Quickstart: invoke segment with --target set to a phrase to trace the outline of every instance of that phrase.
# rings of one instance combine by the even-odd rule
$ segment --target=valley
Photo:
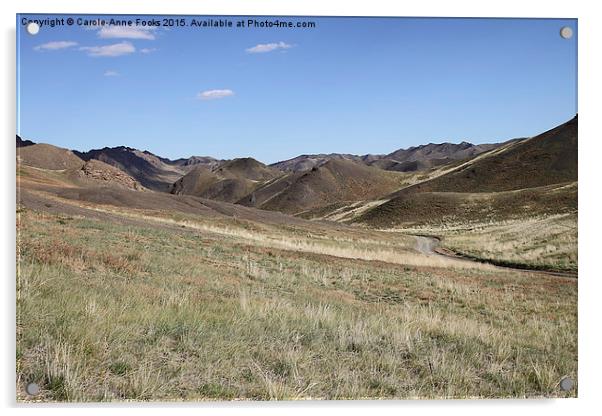
[[[248,156],[227,161],[205,155],[172,160],[126,146],[78,152],[17,137],[17,384],[41,380],[41,401],[173,400],[294,399],[576,397],[577,389],[566,392],[557,387],[564,375],[577,379],[577,199],[577,117],[537,136],[487,145],[435,143],[380,155],[304,155],[269,166]]]

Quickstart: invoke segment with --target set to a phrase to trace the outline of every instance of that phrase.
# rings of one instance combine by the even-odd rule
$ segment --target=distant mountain
[[[404,172],[420,171],[447,164],[459,160],[468,159],[495,148],[501,144],[485,144],[475,145],[464,141],[458,144],[450,143],[444,143],[438,144],[430,143],[426,145],[417,146],[406,149],[400,149],[389,154],[378,158],[373,157],[369,164],[383,169]]]
[[[174,183],[170,190],[171,193],[179,195],[191,195],[229,202],[235,202],[252,192],[263,183],[282,175],[281,171],[265,165],[252,158],[240,158],[212,165],[202,164],[197,164],[185,175]]]
[[[385,156],[384,159],[389,159],[401,162],[424,161],[434,159],[444,160],[445,159],[457,160],[470,158],[499,146],[499,144],[485,144],[475,145],[464,141],[458,144],[450,143],[433,144],[433,143],[412,147],[405,149],[399,149]]]
[[[180,158],[172,161],[168,159],[161,159],[169,164],[176,166],[190,167],[197,165],[203,165],[212,167],[218,165],[223,162],[223,160],[219,160],[212,157],[192,156],[188,158]]]
[[[403,172],[412,172],[425,170],[444,165],[455,161],[454,159],[448,158],[439,159],[437,158],[421,160],[403,161],[399,161],[387,158],[383,158],[372,161],[369,165],[385,170]]]
[[[242,177],[254,181],[262,181],[269,180],[281,175],[281,171],[268,166],[252,158],[237,158],[223,163],[215,170],[216,172],[226,176]]]
[[[369,154],[361,156],[335,153],[329,154],[303,155],[268,166],[250,157],[227,160],[197,156],[172,160],[158,156],[150,152],[123,146],[79,152],[24,140],[17,136],[17,153],[20,163],[43,169],[64,170],[78,182],[166,192],[178,195],[189,195],[235,203],[262,209],[319,217],[333,210],[352,208],[357,214],[381,224],[408,214],[407,207],[414,207],[413,215],[432,210],[429,204],[451,206],[457,200],[448,195],[441,197],[433,194],[447,192],[466,193],[511,191],[577,181],[577,117],[561,126],[529,139],[515,139],[502,144],[434,143],[397,150],[385,155]],[[544,193],[524,193],[535,201]],[[415,198],[410,195],[432,193]],[[461,210],[460,205],[451,208]]]
[[[327,154],[301,155],[291,159],[278,162],[271,165],[271,166],[284,171],[299,172],[308,170],[332,160],[348,160],[387,170],[403,172],[408,172],[424,170],[458,160],[470,158],[499,146],[499,144],[484,144],[476,145],[466,142],[462,142],[458,144],[448,143],[436,144],[432,143],[405,149],[400,149],[386,155],[379,155],[369,154],[361,156],[349,154],[339,154],[335,153]]]
[[[345,201],[355,201],[376,198],[389,193],[401,187],[403,179],[399,174],[364,165],[359,162],[338,158],[334,158],[322,164],[314,167],[308,171],[293,172],[265,184],[238,202],[244,205],[294,214],[325,205]]]
[[[319,166],[331,160],[349,160],[358,162],[362,162],[362,158],[363,157],[349,154],[342,154],[333,153],[329,154],[301,155],[291,159],[278,162],[270,165],[270,166],[282,171],[297,172],[306,171]]]

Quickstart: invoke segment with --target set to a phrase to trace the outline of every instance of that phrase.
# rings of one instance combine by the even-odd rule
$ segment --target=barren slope
[[[17,157],[18,163],[36,168],[52,170],[62,170],[72,168],[77,168],[83,166],[84,161],[74,154],[72,151],[52,145],[40,143],[17,148]]]
[[[247,205],[289,213],[299,213],[306,210],[342,201],[355,201],[375,198],[389,193],[402,186],[403,178],[401,174],[385,171],[347,160],[331,160],[318,167],[314,167],[310,171],[294,173],[261,187],[257,191],[241,202]]]
[[[193,195],[228,202],[235,202],[246,196],[263,183],[282,175],[282,172],[267,166],[251,158],[242,158],[225,162],[212,168],[202,165],[194,167],[191,171],[174,183],[170,190],[171,194],[184,195]]]
[[[575,181],[577,180],[577,152],[578,144],[577,135],[578,121],[576,116],[572,120],[537,136],[513,142],[499,152],[490,152],[488,157],[477,158],[474,162],[464,164],[460,168],[432,180],[414,186],[410,191],[471,192],[492,192],[521,189]]]

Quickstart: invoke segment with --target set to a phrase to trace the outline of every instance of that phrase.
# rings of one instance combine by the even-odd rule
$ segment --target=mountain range
[[[577,115],[572,120],[532,138],[511,139],[503,143],[475,145],[464,141],[460,143],[434,143],[397,150],[385,155],[309,154],[267,165],[249,157],[230,160],[223,160],[207,156],[195,156],[173,160],[133,148],[123,146],[78,152],[47,144],[39,144],[17,137],[17,155],[19,164],[49,171],[59,171],[79,186],[109,186],[138,191],[185,195],[311,218],[339,219],[382,226],[394,224],[405,218],[415,218],[416,210],[437,211],[436,207],[458,205],[458,194],[502,192],[532,189],[529,199],[547,200],[538,190],[552,185],[575,182],[577,178]]]

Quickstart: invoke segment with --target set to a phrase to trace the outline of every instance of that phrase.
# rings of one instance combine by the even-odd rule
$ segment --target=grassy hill
[[[402,226],[411,227],[417,225],[467,223],[473,222],[496,221],[561,213],[577,212],[577,182],[565,183],[524,189],[513,191],[469,193],[451,192],[434,192],[404,193],[383,203],[355,218],[354,222],[362,223],[379,228],[386,228]]]

